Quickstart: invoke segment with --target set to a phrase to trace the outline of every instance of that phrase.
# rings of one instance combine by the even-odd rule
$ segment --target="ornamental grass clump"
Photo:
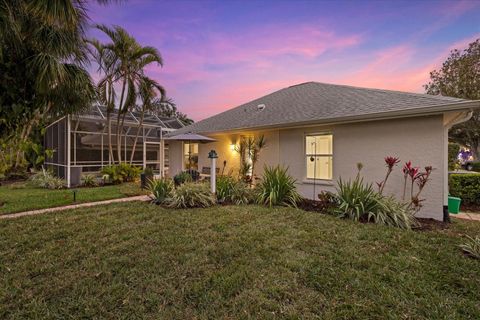
[[[296,180],[287,174],[287,168],[283,168],[279,166],[271,167],[265,166],[263,175],[261,181],[257,186],[256,191],[256,197],[257,203],[269,206],[269,207],[279,205],[296,207],[298,202],[301,201],[301,197],[297,191],[295,186]]]
[[[383,194],[374,190],[372,184],[365,183],[359,173],[353,180],[344,181],[340,179],[337,186],[337,197],[338,207],[333,210],[334,214],[341,218],[347,218],[355,221],[368,222],[396,227],[404,229],[409,229],[417,224],[414,214],[414,210],[411,209],[408,203],[399,202],[394,197],[381,195]]]
[[[216,193],[217,199],[219,203],[227,203],[239,205],[248,204],[254,202],[254,197],[253,190],[244,181],[238,180],[231,176],[218,176],[216,183]]]
[[[477,236],[474,238],[467,236],[468,240],[467,243],[460,245],[460,247],[466,255],[467,255],[475,259],[480,259],[480,236]]]
[[[165,179],[161,179],[151,180],[147,188],[147,190],[151,193],[150,198],[152,199],[152,203],[154,203],[158,205],[163,204],[170,198],[174,189],[174,185],[172,180],[163,178]]]
[[[210,190],[209,186],[204,183],[198,183],[188,182],[178,186],[173,190],[171,195],[166,201],[167,206],[174,208],[185,208],[210,207],[216,204],[216,199],[214,194]]]
[[[54,176],[51,172],[42,167],[42,169],[38,172],[33,175],[30,179],[30,183],[34,186],[39,188],[50,189],[61,189],[65,187],[65,181],[59,178]]]

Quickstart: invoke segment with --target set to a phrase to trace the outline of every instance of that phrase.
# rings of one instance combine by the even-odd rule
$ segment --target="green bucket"
[[[460,210],[461,199],[457,197],[448,196],[448,209],[449,213],[456,214],[458,214]]]

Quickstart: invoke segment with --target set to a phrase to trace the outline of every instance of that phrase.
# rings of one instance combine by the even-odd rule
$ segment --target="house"
[[[116,125],[118,113],[115,109],[110,115],[112,130],[111,138],[115,155],[109,153],[109,140],[106,107],[95,105],[83,113],[64,116],[47,126],[44,138],[44,148],[54,151],[51,157],[47,157],[45,163],[46,167],[59,177],[65,179],[68,187],[73,187],[80,184],[81,175],[99,171],[105,166],[115,163],[117,147]],[[168,142],[164,141],[163,136],[185,126],[177,118],[161,117],[154,114],[144,114],[142,121],[140,112],[128,112],[124,116],[124,122],[120,137],[122,158],[126,161],[135,165],[152,168],[155,173],[162,175],[168,172]]]
[[[178,130],[174,134],[191,132],[206,135],[217,140],[207,144],[196,144],[181,142],[170,142],[170,175],[185,169],[187,159],[196,159],[194,167],[200,169],[211,166],[207,154],[213,148],[219,155],[217,162],[220,168],[226,160],[225,172],[238,170],[240,162],[239,154],[233,149],[242,136],[255,136],[264,135],[267,145],[260,155],[255,174],[260,175],[264,165],[282,165],[288,167],[289,173],[297,180],[299,192],[305,197],[314,198],[322,190],[334,191],[337,178],[348,179],[357,175],[356,163],[363,163],[362,174],[367,182],[374,183],[383,179],[386,172],[384,156],[398,156],[402,162],[394,170],[383,193],[398,195],[403,193],[404,180],[401,165],[408,161],[421,168],[431,165],[434,169],[429,183],[422,194],[425,200],[418,216],[443,220],[448,194],[448,167],[447,162],[448,130],[452,125],[468,120],[473,110],[480,107],[480,102],[448,97],[311,82],[307,82],[285,88]]]

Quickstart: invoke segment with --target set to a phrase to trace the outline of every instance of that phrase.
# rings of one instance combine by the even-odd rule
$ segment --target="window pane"
[[[333,165],[332,167],[333,161],[332,156],[306,156],[307,178],[310,179],[332,179],[333,173]]]
[[[306,154],[332,154],[332,135],[319,135],[317,136],[306,136]]]

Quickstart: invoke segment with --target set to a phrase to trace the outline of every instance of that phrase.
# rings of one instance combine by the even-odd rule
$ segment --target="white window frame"
[[[303,139],[303,145],[304,151],[303,153],[305,173],[304,175],[306,181],[332,181],[333,179],[333,170],[334,144],[334,140],[333,133],[329,131],[327,132],[321,132],[305,133]],[[328,157],[328,156],[332,158],[332,176],[329,178],[318,178],[316,179],[312,177],[308,177],[307,161],[311,156],[318,157]],[[307,154],[307,147],[306,145],[307,137],[311,137],[314,136],[331,136],[332,142],[332,148],[331,153],[327,153]]]

